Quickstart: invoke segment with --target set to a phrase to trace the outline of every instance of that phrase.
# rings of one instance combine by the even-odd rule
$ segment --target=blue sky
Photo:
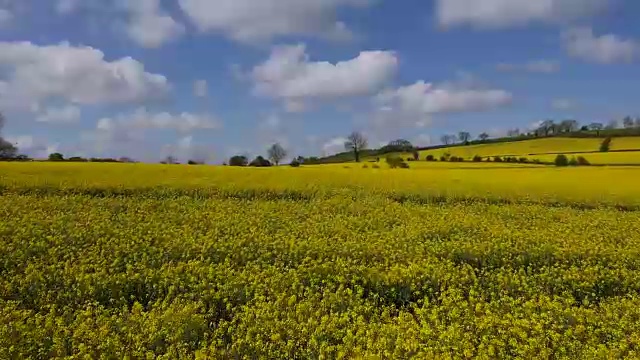
[[[55,150],[70,156],[129,156],[142,161],[158,161],[168,155],[219,162],[236,153],[263,154],[272,142],[281,142],[292,155],[321,155],[342,150],[343,137],[355,130],[365,133],[372,147],[402,137],[422,146],[437,143],[443,134],[464,130],[476,135],[484,131],[497,136],[512,128],[528,129],[539,120],[573,118],[585,123],[638,115],[638,80],[640,76],[640,31],[635,14],[640,14],[640,3],[632,0],[400,0],[131,0],[0,0],[0,109],[8,120],[2,135],[18,144],[22,151],[40,158]]]

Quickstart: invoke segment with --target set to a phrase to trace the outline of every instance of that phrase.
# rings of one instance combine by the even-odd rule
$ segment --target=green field
[[[476,155],[484,157],[503,156],[521,156],[546,161],[550,158],[544,154],[585,153],[576,155],[589,156],[594,152],[598,152],[603,139],[595,138],[567,138],[554,137],[510,142],[451,147],[440,149],[420,151],[420,158],[425,159],[428,155],[432,155],[438,159],[445,154],[464,158],[470,160]],[[603,164],[640,164],[640,137],[620,137],[612,139],[610,153],[604,154],[598,154],[594,158],[594,163]],[[638,152],[631,152],[626,155],[619,155],[616,151],[638,150]],[[401,154],[406,158],[411,157],[411,153]]]
[[[364,169],[358,164],[266,169],[128,164],[0,163],[0,357],[11,359],[34,358],[197,358],[201,359],[466,358],[561,358],[584,359],[639,358],[640,337],[640,167],[595,167],[561,168],[528,165],[423,163],[419,169]]]

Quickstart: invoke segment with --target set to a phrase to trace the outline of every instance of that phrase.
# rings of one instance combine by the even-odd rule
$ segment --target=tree
[[[458,139],[463,143],[467,143],[471,138],[471,136],[469,132],[462,131],[458,133]]]
[[[51,161],[64,161],[64,158],[63,154],[59,153],[53,153],[49,155],[48,160]]]
[[[366,138],[362,134],[358,132],[352,132],[347,138],[347,140],[344,145],[346,150],[354,153],[356,163],[360,161],[360,155],[362,150],[366,149],[368,142]]]
[[[604,129],[606,130],[610,130],[617,129],[619,125],[618,121],[616,120],[612,120],[610,121],[609,121],[607,125],[606,125]]]
[[[177,160],[172,156],[170,155],[171,156],[167,156],[167,158],[160,163],[162,164],[167,164],[171,165],[178,164]]]
[[[384,152],[413,152],[415,149],[414,145],[409,141],[405,139],[398,139],[388,143],[387,145],[383,147]]]
[[[279,165],[280,161],[281,161],[287,156],[287,152],[286,151],[279,143],[274,143],[268,150],[268,158],[277,166]]]
[[[516,128],[512,129],[509,129],[507,132],[507,136],[510,137],[516,137],[520,135],[520,129]]]
[[[447,134],[446,134],[442,136],[441,137],[441,142],[445,145],[447,145],[454,144],[456,140],[456,136]]]
[[[636,128],[640,128],[640,117],[637,117],[635,120],[635,126]]]
[[[545,136],[549,136],[550,133],[554,133],[556,129],[556,125],[554,121],[552,120],[544,120],[540,125],[538,129],[539,133],[544,135]]]
[[[242,155],[237,155],[232,157],[231,157],[228,164],[230,166],[236,166],[240,167],[247,166],[248,164],[248,160],[246,156]]]
[[[490,136],[486,132],[482,132],[484,133],[482,133],[477,137],[482,141],[486,141]]]
[[[625,129],[629,129],[634,127],[635,125],[634,119],[629,116],[628,116],[623,119],[623,125]]]
[[[588,125],[589,130],[594,131],[596,131],[597,135],[598,137],[600,133],[600,131],[604,128],[604,124],[595,122]]]
[[[254,167],[268,167],[272,166],[271,162],[263,157],[261,156],[257,156],[254,160],[249,163],[249,166]]]
[[[0,160],[12,159],[16,157],[18,149],[11,142],[7,141],[0,136]],[[0,113],[0,135],[5,122],[5,119],[2,113]]]
[[[579,126],[578,121],[570,119],[566,119],[568,120],[564,120],[559,124],[558,125],[558,132],[573,132],[577,130]]]

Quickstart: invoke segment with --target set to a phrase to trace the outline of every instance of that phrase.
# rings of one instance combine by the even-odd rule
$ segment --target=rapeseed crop
[[[417,170],[345,169],[336,167],[252,169],[202,167],[96,164],[0,164],[0,354],[5,358],[305,358],[637,358],[640,344],[640,218],[637,183],[640,173],[635,168],[502,168],[486,169],[437,167]]]

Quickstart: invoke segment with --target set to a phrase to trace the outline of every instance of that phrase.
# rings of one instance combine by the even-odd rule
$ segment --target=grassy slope
[[[470,160],[477,155],[484,157],[495,156],[523,156],[532,159],[539,159],[543,161],[553,161],[556,155],[544,155],[551,154],[584,152],[584,154],[572,154],[572,156],[582,155],[595,164],[640,164],[640,151],[636,152],[594,154],[590,152],[598,151],[603,139],[595,138],[565,138],[556,137],[552,138],[536,139],[522,141],[452,147],[440,149],[420,151],[420,158],[423,159],[429,155],[439,158],[446,153]],[[632,150],[640,150],[640,137],[622,137],[613,139],[611,146],[611,151]],[[407,153],[400,156],[404,157],[412,157]]]

